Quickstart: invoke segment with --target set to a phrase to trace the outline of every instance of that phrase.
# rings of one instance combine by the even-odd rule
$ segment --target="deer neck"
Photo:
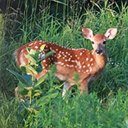
[[[107,57],[106,53],[100,54],[98,54],[94,51],[92,51],[92,53],[94,56],[94,58],[98,67],[101,69],[103,69],[107,62]]]

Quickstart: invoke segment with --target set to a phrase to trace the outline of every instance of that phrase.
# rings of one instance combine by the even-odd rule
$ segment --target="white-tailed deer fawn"
[[[105,34],[99,34],[93,35],[93,31],[91,29],[82,27],[82,31],[83,35],[86,39],[89,39],[92,43],[93,50],[89,50],[82,48],[76,49],[66,48],[50,43],[43,41],[34,41],[29,43],[22,46],[18,49],[16,50],[15,55],[16,61],[18,66],[21,67],[26,65],[30,63],[26,56],[28,53],[27,48],[29,48],[35,50],[39,50],[42,45],[46,45],[45,46],[44,50],[42,50],[42,54],[44,55],[48,52],[50,51],[54,51],[54,54],[42,60],[41,63],[43,67],[43,69],[40,73],[36,74],[33,73],[33,75],[37,80],[41,78],[43,76],[49,71],[49,67],[52,63],[56,65],[56,72],[55,74],[60,80],[65,81],[64,84],[63,91],[62,95],[64,96],[67,90],[69,90],[72,85],[79,84],[80,86],[80,91],[81,93],[85,91],[88,92],[88,85],[89,81],[96,77],[103,69],[104,68],[107,61],[106,50],[105,48],[106,40],[111,39],[115,37],[117,33],[117,29],[115,28],[109,28]],[[74,78],[75,73],[79,76],[79,81],[78,79],[77,84]]]

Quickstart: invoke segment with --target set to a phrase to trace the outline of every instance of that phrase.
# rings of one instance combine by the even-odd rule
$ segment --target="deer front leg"
[[[68,83],[70,82],[64,82],[63,91],[62,93],[62,97],[64,97],[66,93],[71,87],[72,86]]]
[[[85,92],[88,94],[88,86],[89,80],[87,79],[83,81],[82,81],[80,85],[80,94],[84,94],[82,93]]]
[[[35,75],[35,78],[38,80],[46,74],[47,74],[48,70],[46,69],[42,69],[44,70],[39,73]]]

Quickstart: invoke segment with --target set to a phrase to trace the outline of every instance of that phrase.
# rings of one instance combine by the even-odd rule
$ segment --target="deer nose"
[[[99,44],[96,50],[95,50],[97,54],[99,54],[103,53],[104,49],[102,45],[100,44]]]
[[[97,54],[101,54],[103,51],[104,50],[98,49],[96,51]]]

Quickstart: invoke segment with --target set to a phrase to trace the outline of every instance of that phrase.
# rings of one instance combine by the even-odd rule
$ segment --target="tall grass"
[[[128,106],[127,108],[128,100],[128,90],[127,92],[128,84],[128,69],[127,71],[128,63],[128,42],[127,44],[128,36],[127,37],[128,29],[128,7],[123,4],[121,9],[118,13],[114,10],[112,6],[105,2],[102,8],[98,4],[94,3],[98,7],[98,11],[91,9],[85,9],[78,12],[78,6],[76,3],[72,3],[67,0],[65,0],[62,2],[56,1],[55,11],[55,15],[51,15],[50,4],[52,4],[46,1],[48,6],[44,7],[40,12],[41,13],[36,13],[37,7],[37,1],[32,5],[31,16],[28,9],[27,2],[26,4],[22,19],[18,24],[17,30],[19,31],[17,34],[10,37],[10,41],[5,40],[0,49],[2,51],[0,57],[0,66],[1,68],[0,73],[0,77],[2,91],[7,92],[7,96],[12,96],[15,87],[17,83],[16,79],[5,69],[8,68],[14,70],[14,61],[12,55],[16,48],[17,48],[21,45],[33,40],[45,40],[50,42],[54,42],[60,45],[67,47],[80,48],[84,48],[91,49],[91,43],[83,38],[81,31],[81,26],[90,27],[96,33],[105,33],[108,28],[113,27],[118,27],[118,34],[114,40],[108,41],[107,46],[107,51],[109,60],[104,71],[101,75],[97,80],[90,84],[90,94],[88,95],[85,94],[80,97],[79,92],[77,89],[73,95],[69,93],[66,98],[67,99],[62,99],[61,94],[61,87],[62,83],[58,82],[57,80],[53,80],[52,73],[46,80],[42,85],[42,97],[37,98],[33,100],[32,104],[25,104],[22,102],[18,104],[14,99],[8,99],[3,95],[1,95],[0,105],[0,112],[1,110],[0,119],[0,127],[3,128],[10,127],[8,128],[14,127],[21,128],[19,127],[29,128],[27,127],[36,128],[83,128],[123,128],[128,127]],[[59,6],[64,7],[60,17],[58,12]],[[67,4],[71,4],[71,6],[67,8]],[[60,87],[55,87],[58,85]]]
[[[18,122],[17,110],[18,102],[17,103],[14,99],[10,99],[10,101],[5,95],[4,93],[3,95],[1,91],[0,94],[0,112],[1,110],[0,115],[0,127],[3,128],[15,128],[13,127],[18,128],[22,128],[21,126],[23,125]]]
[[[78,96],[68,99],[64,100],[59,96],[58,95],[55,99],[51,99],[51,101],[47,104],[43,105],[40,110],[36,115],[29,115],[28,119],[26,121],[25,126],[30,126],[34,128],[36,127],[40,128],[42,127],[49,128],[47,127],[58,128],[79,128],[77,127],[83,128],[87,127],[88,128],[109,128],[107,127],[115,128],[117,127],[124,128],[126,127],[127,115],[128,110],[127,107],[128,98],[126,94],[121,93],[120,91],[117,96],[113,97],[109,97],[109,102],[103,106],[102,101],[100,101],[97,97],[95,93],[91,94],[88,96],[86,95],[82,96]]]

